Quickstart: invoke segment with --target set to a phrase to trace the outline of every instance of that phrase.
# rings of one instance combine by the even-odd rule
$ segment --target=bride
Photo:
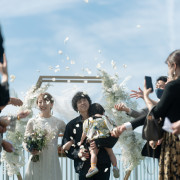
[[[43,93],[38,96],[36,103],[40,111],[40,114],[36,117],[29,120],[26,127],[25,136],[27,136],[33,132],[33,130],[35,130],[37,126],[40,127],[48,132],[47,136],[49,135],[51,138],[48,142],[47,146],[43,149],[41,153],[40,153],[36,150],[31,150],[31,155],[28,162],[28,165],[25,176],[25,180],[49,180],[51,179],[56,180],[60,180],[62,179],[61,175],[61,171],[59,162],[57,146],[58,142],[58,136],[60,132],[64,133],[65,127],[66,126],[64,122],[51,115],[51,110],[53,106],[54,101],[52,97],[49,93]],[[31,161],[33,156],[38,154],[39,156],[39,160],[35,162]],[[28,151],[26,143],[23,143],[23,147]],[[54,132],[54,137],[50,136],[50,132]]]

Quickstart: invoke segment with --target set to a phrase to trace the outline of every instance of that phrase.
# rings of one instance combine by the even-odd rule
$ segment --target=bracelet
[[[18,114],[17,116],[17,120],[20,120],[20,116]]]

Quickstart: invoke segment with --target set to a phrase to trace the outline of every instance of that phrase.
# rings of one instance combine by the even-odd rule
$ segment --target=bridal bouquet
[[[49,141],[49,139],[47,135],[47,130],[37,129],[35,129],[32,133],[27,135],[27,136],[24,137],[24,142],[26,143],[26,147],[28,150],[28,151],[32,152],[34,150],[41,152],[42,151],[45,146],[46,148],[46,146]],[[32,159],[30,160],[34,162],[40,161],[39,160],[39,155],[33,155]]]

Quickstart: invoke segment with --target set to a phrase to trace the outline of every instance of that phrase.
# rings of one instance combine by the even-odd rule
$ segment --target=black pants
[[[107,171],[105,170],[106,168],[105,169],[103,168],[104,169],[99,169],[99,172],[91,177],[90,178],[86,178],[86,175],[83,175],[79,174],[79,180],[109,180],[110,176],[110,169],[109,167]]]

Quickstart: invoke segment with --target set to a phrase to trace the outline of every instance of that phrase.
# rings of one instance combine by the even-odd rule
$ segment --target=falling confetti
[[[71,62],[71,64],[75,64],[75,61],[71,60],[70,64]]]
[[[70,83],[72,81],[68,80],[67,79],[67,83]]]
[[[52,78],[53,83],[55,80],[56,82],[56,78]]]
[[[106,172],[108,171],[108,168],[107,168],[103,171]]]
[[[61,70],[59,69],[55,69],[54,71],[55,73]]]
[[[10,81],[13,82],[15,80],[16,76],[14,75],[10,75]]]
[[[71,58],[68,56],[65,58],[68,60]]]
[[[74,147],[77,145],[73,144],[71,145]]]
[[[65,45],[67,42],[68,40],[69,42],[69,37],[66,37],[64,41]]]
[[[90,1],[88,0],[84,0],[85,3],[88,3]]]
[[[66,150],[65,151],[68,155],[68,151]]]
[[[52,70],[54,68],[51,66],[49,66],[49,70]]]
[[[70,136],[70,139],[73,140],[73,138],[74,137]]]
[[[114,70],[115,68],[116,70],[116,64],[114,60],[113,61],[112,59],[111,64]]]
[[[84,147],[84,145],[82,145],[81,144],[80,149],[83,149]]]
[[[76,129],[73,129],[73,133],[76,134]]]
[[[141,28],[141,25],[137,24],[139,25],[136,25],[136,28]]]
[[[62,55],[64,53],[62,52],[64,51],[60,50],[59,49],[58,54]]]
[[[101,69],[101,64],[99,62],[96,67],[99,69],[100,67]]]
[[[56,64],[55,68],[59,68],[61,66],[57,65]]]
[[[79,127],[79,124],[76,124],[76,127]]]
[[[100,55],[102,51],[100,50],[98,50],[98,52]]]
[[[124,66],[122,67],[127,68],[127,65],[125,64],[122,65]]]
[[[82,161],[86,161],[86,158],[84,157],[81,158]]]
[[[69,70],[69,67],[67,65],[66,70]]]
[[[81,142],[78,142],[77,145],[80,146],[81,144]]]
[[[84,80],[84,83],[88,83],[88,81],[86,80]]]

